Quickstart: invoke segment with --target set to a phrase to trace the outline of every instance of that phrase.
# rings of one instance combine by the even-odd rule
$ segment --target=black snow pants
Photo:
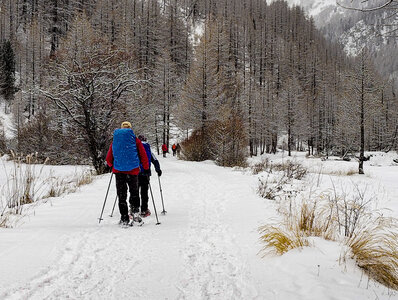
[[[128,220],[128,215],[127,194],[127,188],[130,194],[129,200],[130,206],[133,210],[138,210],[140,205],[139,192],[138,179],[138,175],[132,175],[121,173],[115,173],[116,181],[116,186],[118,198],[119,200],[118,205],[122,220]]]
[[[148,202],[149,196],[148,198],[149,181],[149,177],[145,175],[139,175],[138,178],[140,191],[141,197],[141,211],[144,212],[148,209]]]

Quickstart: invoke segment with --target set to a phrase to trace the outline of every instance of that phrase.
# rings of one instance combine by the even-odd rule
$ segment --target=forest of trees
[[[155,148],[173,139],[171,128],[177,127],[186,134],[183,142],[183,158],[195,160],[214,159],[218,164],[226,166],[243,165],[246,156],[274,153],[282,146],[290,155],[293,150],[307,151],[309,155],[356,155],[363,163],[365,150],[392,150],[397,148],[398,102],[393,84],[378,74],[366,48],[355,58],[347,58],[339,45],[327,41],[300,7],[289,7],[285,1],[275,1],[269,4],[264,0],[67,0],[2,0],[0,8],[0,40],[2,44],[0,67],[10,75],[0,77],[1,94],[15,118],[16,138],[7,142],[8,147],[24,153],[36,152],[56,163],[86,163],[89,159],[99,173],[104,171],[104,159],[113,131],[124,120],[131,121],[136,134],[145,134]],[[16,86],[4,88],[11,80]],[[6,56],[11,50],[13,59]]]

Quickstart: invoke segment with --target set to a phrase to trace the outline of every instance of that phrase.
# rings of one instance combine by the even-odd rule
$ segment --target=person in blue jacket
[[[149,164],[149,172],[144,169],[142,165],[140,167],[140,172],[138,178],[139,185],[141,198],[141,217],[147,217],[152,214],[148,208],[148,202],[149,198],[148,196],[149,182],[151,174],[151,163],[153,164],[158,175],[159,176],[163,175],[161,170],[159,162],[155,155],[152,152],[149,144],[145,136],[139,134],[138,138],[142,143],[145,149],[147,156]]]

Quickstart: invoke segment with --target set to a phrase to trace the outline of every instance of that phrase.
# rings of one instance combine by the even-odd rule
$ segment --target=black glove
[[[159,177],[162,175],[162,171],[159,169],[156,170],[156,171]]]
[[[152,174],[151,173],[150,169],[145,170],[144,168],[143,173],[143,175],[148,177]]]

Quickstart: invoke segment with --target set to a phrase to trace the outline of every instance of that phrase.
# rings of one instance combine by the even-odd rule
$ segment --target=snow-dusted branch
[[[387,8],[387,7],[392,5],[397,0],[386,0],[385,2],[374,7],[366,8],[360,8],[353,6],[348,6],[344,5],[337,1],[336,4],[341,7],[347,9],[364,12],[369,12],[373,11]],[[363,1],[361,1],[361,4],[366,3],[369,1],[367,0]]]

